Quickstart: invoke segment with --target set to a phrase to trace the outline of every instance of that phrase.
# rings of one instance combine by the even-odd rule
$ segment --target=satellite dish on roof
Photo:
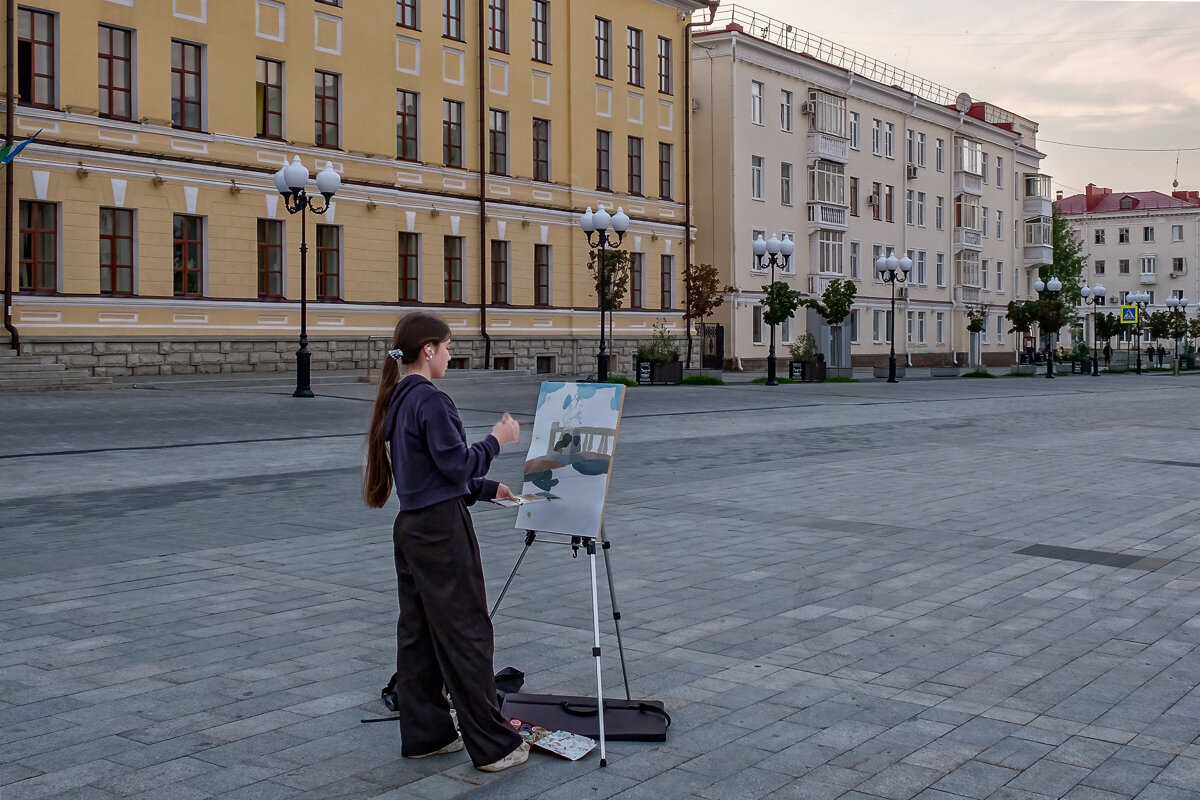
[[[962,92],[957,97],[955,103],[955,109],[961,113],[965,113],[970,110],[972,104],[972,100],[970,96],[967,92]]]

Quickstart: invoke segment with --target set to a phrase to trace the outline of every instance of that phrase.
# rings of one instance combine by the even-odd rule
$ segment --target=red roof
[[[1168,195],[1156,191],[1128,192],[1120,193],[1089,183],[1084,193],[1058,199],[1055,204],[1063,215],[1076,215],[1086,213],[1107,213],[1125,210],[1140,210],[1186,208],[1200,207],[1200,191],[1176,191]]]

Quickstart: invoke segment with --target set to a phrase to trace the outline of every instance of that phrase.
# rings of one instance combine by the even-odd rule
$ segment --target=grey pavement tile
[[[1126,761],[1114,756],[1100,765],[1080,781],[1085,785],[1133,796],[1143,789],[1160,774],[1162,768]]]
[[[972,798],[986,798],[1020,773],[1016,770],[975,761],[968,761],[950,772],[933,784],[932,788]]]

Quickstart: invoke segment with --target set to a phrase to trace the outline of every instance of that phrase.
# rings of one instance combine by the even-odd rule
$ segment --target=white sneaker
[[[461,751],[464,747],[464,743],[460,735],[454,741],[441,748],[431,752],[414,756],[410,756],[410,758],[418,759]]]
[[[530,745],[526,742],[522,742],[516,749],[504,757],[492,763],[478,767],[479,770],[487,772],[498,772],[523,763],[528,759],[530,749]]]

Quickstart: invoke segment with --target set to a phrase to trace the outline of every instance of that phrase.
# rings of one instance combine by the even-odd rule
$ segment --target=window
[[[133,295],[133,211],[119,208],[105,208],[100,208],[99,231],[100,293],[106,295]]]
[[[936,198],[935,217],[936,226],[937,230],[944,230],[945,220],[945,198],[940,196]]]
[[[1118,261],[1119,271],[1120,274],[1129,274],[1130,270],[1130,261],[1127,259],[1122,259]]]
[[[283,108],[282,63],[264,58],[256,58],[256,136],[261,138],[282,139],[282,116]]]
[[[964,138],[955,138],[955,162],[954,169],[976,175],[981,175],[980,162],[982,152],[980,143]]]
[[[418,114],[418,94],[405,90],[397,90],[396,125],[396,137],[397,159],[412,161],[419,161],[418,138],[419,125]]]
[[[753,155],[751,158],[751,199],[763,200],[763,182],[764,160],[763,156]]]
[[[317,283],[316,300],[337,300],[340,296],[340,284],[341,274],[340,270],[341,254],[340,250],[341,228],[335,225],[320,224],[316,226],[317,241],[316,246],[316,277]]]
[[[507,20],[507,0],[488,0],[489,20],[489,48],[504,53],[508,53]]]
[[[989,259],[982,259],[980,272],[981,276],[981,288],[985,290],[989,289]]]
[[[988,183],[988,175],[989,157],[987,153],[981,153],[981,164],[980,173],[983,185]]]
[[[836,274],[840,275],[844,273],[843,256],[843,232],[837,231],[820,230],[818,236],[818,272],[824,274]]]
[[[630,303],[631,308],[644,308],[644,267],[645,257],[643,253],[630,253],[630,277],[629,281]]]
[[[668,255],[661,255],[660,260],[660,277],[661,299],[661,308],[670,310],[673,306],[673,277],[672,279],[674,256]]]
[[[924,228],[926,224],[926,192],[917,192],[917,225]]]
[[[21,104],[45,108],[55,108],[56,95],[55,54],[55,16],[48,12],[24,8],[18,8],[18,29],[16,61],[17,71],[17,89]]]
[[[906,224],[911,225],[915,225],[915,190],[909,188],[906,192],[905,203],[905,216]]]
[[[944,253],[937,253],[935,262],[936,284],[939,287],[946,287],[946,262]]]
[[[780,182],[780,196],[782,205],[792,205],[792,165],[788,163],[781,163]]]
[[[462,153],[462,129],[463,105],[460,101],[443,100],[443,162],[445,166],[458,167],[463,166]]]
[[[883,139],[883,124],[881,119],[873,119],[872,136],[872,153],[877,156],[882,155]]]
[[[858,112],[850,112],[849,117],[849,145],[851,149],[858,150],[860,146],[860,116]]]
[[[417,0],[396,0],[396,23],[403,27],[419,30],[418,21],[418,5]]]
[[[989,222],[989,211],[988,207],[982,207],[982,213],[980,229],[983,237],[988,238]]]
[[[915,283],[922,286],[927,285],[927,252],[923,250],[917,251],[915,262]]]
[[[315,142],[318,147],[338,148],[340,143],[339,134],[339,112],[340,76],[336,74],[317,70],[315,76]]]
[[[597,77],[611,79],[611,21],[600,17],[595,17],[595,71]]]
[[[765,257],[761,260],[753,254],[751,249],[751,271],[765,272],[767,268],[765,261]],[[751,235],[751,242],[757,241],[760,236],[766,240],[766,230],[754,229]]]
[[[629,136],[627,141],[628,187],[629,194],[641,196],[643,192],[643,140],[638,137]]]
[[[889,122],[885,124],[885,156],[888,158],[894,158],[895,136],[895,127],[894,123]]]
[[[673,161],[672,145],[668,143],[659,143],[659,167],[660,187],[659,194],[661,199],[668,200],[672,199],[673,193]]]
[[[603,191],[611,191],[611,132],[603,130],[597,130],[596,135],[596,189]]]
[[[827,203],[837,205],[845,205],[845,169],[844,165],[822,160],[816,160],[810,170],[810,201]]]
[[[630,27],[627,31],[627,80],[629,84],[639,87],[643,86],[643,31]]]
[[[1105,260],[1100,259],[1095,261],[1094,268],[1094,275],[1101,275],[1105,274]]]
[[[850,277],[854,279],[861,279],[861,242],[852,241],[850,244],[849,254],[850,268]]]
[[[926,134],[922,132],[917,134],[917,164],[923,168],[926,164]]]
[[[198,131],[202,129],[202,57],[200,45],[176,40],[171,41],[172,66],[171,70],[172,92],[172,125],[177,128]]]
[[[849,318],[850,340],[853,343],[859,343],[859,309],[851,309]]]
[[[1096,229],[1094,232],[1094,244],[1101,245],[1105,244],[1105,229]]]
[[[872,218],[875,220],[881,220],[882,190],[882,185],[878,182],[873,182],[871,194],[868,199],[868,204],[872,209]]]
[[[283,222],[277,220],[257,219],[257,256],[258,298],[263,299],[283,299]],[[102,267],[102,286],[103,284],[103,265]]]
[[[924,343],[926,340],[926,319],[927,313],[924,311],[919,311],[916,313],[917,323],[917,334],[916,338],[918,343]]]
[[[132,79],[133,35],[131,31],[102,24],[98,29],[98,87],[99,91],[98,108],[101,117],[130,121],[133,115],[132,98]]]
[[[943,139],[939,138],[936,141],[935,152],[936,168],[939,172],[944,171],[945,165],[945,143]]]
[[[534,271],[535,293],[534,301],[536,305],[547,306],[551,304],[551,292],[550,288],[551,272],[551,246],[543,244],[534,244]]]
[[[1178,274],[1184,273],[1186,268],[1186,257],[1172,257],[1172,272]]]
[[[532,60],[548,64],[550,60],[549,39],[549,0],[532,0],[532,18],[531,41],[532,51],[531,56]]]
[[[1154,234],[1154,226],[1145,226],[1143,229],[1143,238],[1144,242],[1154,242],[1155,239]]]
[[[788,342],[792,340],[792,324],[793,320],[791,318],[787,318],[780,323],[780,340],[783,342]]]
[[[989,330],[987,322],[988,314],[987,316],[986,312],[982,320],[983,324],[983,328],[980,332],[980,344],[989,344]]]
[[[510,303],[509,286],[509,264],[510,242],[501,240],[491,240],[491,287],[492,303],[497,304],[506,304]]]
[[[1141,275],[1153,275],[1156,271],[1156,256],[1152,255],[1144,255],[1140,257],[1141,269]]]
[[[673,94],[672,73],[672,40],[659,36],[657,53],[659,85],[659,92],[668,95]]]
[[[507,144],[507,132],[508,112],[490,108],[489,113],[489,170],[490,174],[508,175]]]
[[[403,301],[419,301],[419,234],[407,232],[398,232],[398,300]]]
[[[765,327],[763,317],[763,306],[760,304],[755,304],[752,308],[752,343],[760,345],[764,343],[765,337],[764,331]]]
[[[462,272],[463,238],[455,236],[445,236],[444,241],[444,302],[449,303],[463,303],[463,277]]]
[[[848,180],[849,198],[849,212],[851,216],[859,216],[859,179],[856,177],[850,177]]]
[[[533,179],[539,181],[550,181],[551,177],[550,164],[550,120],[534,118],[532,124],[533,166]]]
[[[1171,242],[1179,242],[1183,241],[1183,224],[1178,224],[1176,225],[1172,225],[1172,229]]]
[[[1003,238],[1003,232],[1004,228],[1003,221],[1003,211],[997,208],[996,213],[996,237],[998,240]]]
[[[878,343],[883,342],[886,335],[885,312],[877,310],[873,312],[873,342]]]
[[[19,289],[40,292],[57,292],[57,209],[57,205],[53,203],[21,200],[19,204],[19,236],[20,264]]]
[[[996,261],[996,292],[1004,292],[1004,261]]]
[[[203,262],[204,258],[203,245],[203,218],[198,216],[175,214],[173,218],[173,291],[175,296],[196,297],[201,296],[203,292]]]
[[[935,320],[936,342],[940,344],[944,343],[945,337],[944,312],[935,312]]]
[[[443,37],[462,41],[463,15],[462,0],[443,0],[442,4],[443,12]]]
[[[781,90],[780,117],[781,131],[790,132],[793,130],[793,92],[786,90]]]
[[[995,184],[997,188],[1003,188],[1004,160],[1002,157],[996,156],[996,173]],[[998,342],[1002,343],[1003,339],[1002,335],[998,337]]]
[[[884,193],[884,208],[886,221],[890,222],[894,222],[893,211],[894,187],[891,185],[886,185]]]
[[[910,129],[906,130],[906,164],[911,165],[916,165],[916,132]]]
[[[759,81],[751,81],[751,88],[750,97],[751,107],[750,111],[751,123],[761,125],[763,124],[763,98],[764,84]]]
[[[342,7],[342,0],[315,0],[321,3],[326,4],[337,7]]]
[[[1118,243],[1122,244],[1126,244],[1130,242],[1129,229],[1127,228],[1118,228]]]

